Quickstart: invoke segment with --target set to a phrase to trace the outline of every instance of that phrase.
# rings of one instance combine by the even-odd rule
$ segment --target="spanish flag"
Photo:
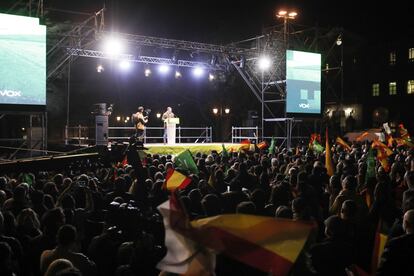
[[[174,201],[175,194],[173,194],[168,203],[161,204],[158,208],[163,216],[166,231],[166,245],[168,249],[167,256],[156,266],[165,271],[183,273],[190,267],[189,263],[197,254],[197,248],[206,257],[210,251],[224,254],[239,261],[273,275],[287,275],[298,257],[315,225],[311,223],[282,219],[249,215],[235,214],[222,215],[196,220],[190,222],[183,211]],[[211,271],[211,267],[214,263],[203,258],[208,267],[203,270]],[[179,237],[176,242],[172,242],[172,234]]]
[[[377,149],[377,158],[380,163],[387,173],[390,169],[390,166],[388,162],[388,157],[393,154],[393,151],[390,149],[384,144],[377,140],[376,140],[372,143],[371,147]]]
[[[263,141],[259,143],[258,142],[257,147],[258,149],[262,150],[266,148],[268,146],[266,141]]]
[[[411,141],[410,136],[407,129],[406,130],[403,124],[399,124],[399,129],[400,137],[405,140],[410,141],[410,139]]]
[[[329,143],[328,128],[326,128],[325,139],[325,166],[327,170],[327,174],[330,176],[332,176],[334,174],[334,170],[332,160],[331,151]]]
[[[387,229],[386,229],[385,225],[382,220],[381,218],[378,223],[377,229],[375,235],[374,247],[373,249],[371,273],[375,273],[379,265],[381,257],[388,239]]]
[[[356,138],[355,140],[358,142],[362,141],[365,137],[369,135],[369,133],[365,131],[366,132],[364,132],[357,137]]]
[[[343,148],[348,151],[351,151],[351,148],[342,138],[338,137],[336,139],[336,143],[340,145]]]
[[[183,189],[191,183],[191,178],[190,178],[179,172],[173,169],[171,169],[167,172],[166,181],[166,188],[169,190],[174,190],[178,188],[181,189]]]

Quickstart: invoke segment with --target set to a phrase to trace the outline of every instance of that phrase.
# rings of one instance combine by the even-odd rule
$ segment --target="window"
[[[391,51],[389,57],[389,65],[395,65],[396,63],[396,53],[395,51]]]
[[[372,86],[372,96],[379,96],[379,83],[374,83]]]
[[[395,82],[390,82],[389,85],[389,95],[396,95],[397,93],[397,83]]]
[[[410,62],[414,62],[414,48],[409,48],[409,60]]]
[[[407,85],[407,94],[414,94],[414,80],[408,80]]]

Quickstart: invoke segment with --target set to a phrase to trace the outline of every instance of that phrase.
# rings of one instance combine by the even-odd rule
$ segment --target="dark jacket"
[[[399,237],[390,240],[386,246],[381,257],[380,265],[377,271],[377,275],[397,275],[401,276],[408,275],[413,275],[414,271],[413,269],[414,251],[414,234],[406,234]]]

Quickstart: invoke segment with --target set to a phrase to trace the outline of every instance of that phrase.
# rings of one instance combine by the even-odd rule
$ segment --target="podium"
[[[176,125],[180,123],[179,120],[179,118],[169,118],[164,122],[166,122],[167,140],[167,144],[172,145],[176,143]]]

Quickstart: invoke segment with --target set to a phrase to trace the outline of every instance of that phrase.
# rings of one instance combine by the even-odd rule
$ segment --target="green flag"
[[[229,157],[229,154],[224,145],[223,143],[222,146],[222,157],[227,158]]]
[[[273,154],[275,150],[275,141],[274,137],[272,137],[270,147],[269,145],[269,149],[268,149],[270,154]]]
[[[318,153],[322,153],[324,151],[324,147],[319,144],[315,139],[313,142],[312,148],[314,152]]]
[[[175,157],[174,162],[175,167],[184,171],[188,173],[198,174],[199,172],[197,167],[192,156],[191,152],[187,149],[179,154]]]
[[[375,176],[375,170],[376,162],[374,154],[373,149],[370,147],[367,158],[367,168],[365,178],[365,186],[367,183],[369,178],[374,178]]]

